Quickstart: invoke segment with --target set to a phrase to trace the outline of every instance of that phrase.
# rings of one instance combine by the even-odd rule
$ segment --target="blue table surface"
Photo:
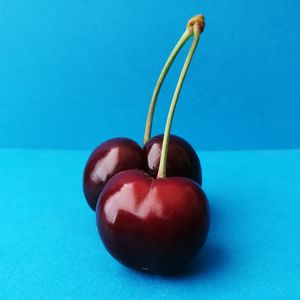
[[[0,157],[0,299],[7,299],[209,299],[296,299],[300,294],[300,150],[277,151],[203,152],[199,153],[202,162],[204,178],[204,188],[210,201],[212,218],[210,234],[206,244],[199,255],[182,274],[167,277],[145,274],[125,268],[109,256],[99,239],[96,229],[94,213],[87,207],[82,192],[81,181],[82,171],[89,152],[83,151],[1,149]]]

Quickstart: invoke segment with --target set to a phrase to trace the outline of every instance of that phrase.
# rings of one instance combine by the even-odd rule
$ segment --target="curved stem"
[[[169,139],[172,122],[175,110],[183,83],[191,61],[194,53],[196,49],[201,33],[203,29],[200,28],[199,24],[193,24],[194,36],[192,44],[184,64],[174,93],[169,111],[167,119],[162,147],[162,151],[160,163],[157,178],[162,178],[166,177],[166,171],[167,155]]]
[[[167,60],[160,74],[157,82],[155,86],[150,104],[147,116],[147,118],[144,135],[144,145],[150,139],[152,127],[153,117],[156,104],[159,92],[166,76],[174,60],[179,52],[183,46],[193,34],[192,30],[189,29],[191,28],[187,28],[186,30],[178,41],[176,45]]]

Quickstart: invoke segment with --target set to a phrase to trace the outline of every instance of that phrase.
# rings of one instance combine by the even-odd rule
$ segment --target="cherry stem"
[[[193,34],[193,32],[190,27],[186,27],[188,28],[186,30],[178,41],[167,60],[160,74],[154,89],[149,108],[147,116],[147,118],[144,135],[144,144],[146,144],[149,139],[150,139],[152,127],[154,113],[158,96],[159,93],[162,85],[167,74],[177,55],[180,51],[181,49],[188,40]]]
[[[193,28],[193,41],[186,59],[179,77],[175,90],[170,107],[165,128],[163,142],[162,147],[162,151],[159,168],[157,178],[166,178],[166,172],[167,156],[170,133],[172,122],[175,110],[178,100],[184,81],[186,75],[191,62],[193,56],[196,49],[202,32],[204,28],[204,20],[203,16],[196,16],[190,20],[188,24]]]

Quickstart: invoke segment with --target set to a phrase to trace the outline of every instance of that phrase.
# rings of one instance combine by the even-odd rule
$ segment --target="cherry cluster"
[[[85,166],[83,178],[83,188],[86,199],[90,207],[96,211],[96,217],[98,232],[107,250],[113,257],[126,266],[140,270],[161,274],[167,274],[180,270],[197,254],[204,244],[208,233],[209,223],[209,212],[207,199],[201,187],[202,181],[202,173],[199,159],[195,151],[189,143],[182,138],[174,135],[170,135],[171,126],[175,109],[184,80],[193,55],[204,27],[204,16],[194,16],[188,23],[185,31],[170,55],[160,75],[154,90],[148,113],[144,138],[144,144],[142,148],[134,141],[127,138],[116,138],[108,140],[97,147],[90,156]],[[180,75],[170,107],[164,134],[150,138],[154,112],[158,95],[163,82],[177,54],[190,37],[194,38]]]

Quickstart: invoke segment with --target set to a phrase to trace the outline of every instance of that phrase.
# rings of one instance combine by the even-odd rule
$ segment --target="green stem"
[[[179,52],[183,46],[193,34],[192,30],[189,29],[191,28],[187,28],[177,43],[167,60],[160,74],[157,82],[155,86],[150,104],[148,112],[147,118],[144,135],[144,145],[150,139],[152,127],[153,117],[159,92],[166,76],[174,60]]]
[[[166,172],[167,156],[169,139],[172,122],[175,110],[183,83],[191,61],[194,53],[196,49],[201,33],[203,29],[200,28],[199,24],[196,23],[193,27],[194,31],[194,36],[192,44],[184,64],[174,93],[169,111],[166,124],[164,133],[164,137],[162,147],[162,151],[160,163],[157,178],[162,178],[166,177]]]

